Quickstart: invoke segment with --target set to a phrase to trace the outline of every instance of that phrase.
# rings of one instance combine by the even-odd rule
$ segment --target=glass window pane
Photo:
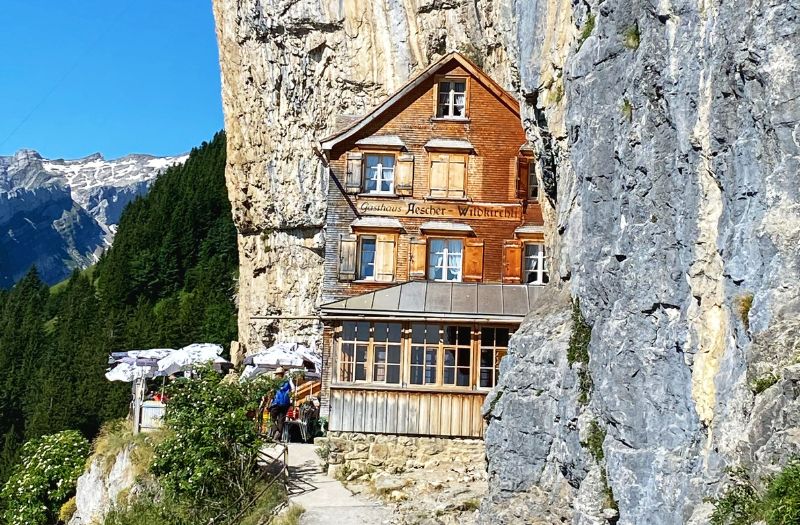
[[[426,367],[425,372],[425,383],[428,384],[436,384],[436,368],[434,367]]]
[[[462,81],[460,81],[454,83],[454,91],[458,93],[465,93],[466,91],[466,82]]]
[[[460,367],[469,367],[471,359],[471,350],[468,348],[462,348],[458,350],[458,355],[457,353],[458,360],[457,365]]]
[[[423,384],[423,367],[411,367],[411,372],[410,370],[411,375],[410,380],[411,384]]]
[[[466,326],[459,326],[458,329],[458,344],[468,346],[471,344],[471,331],[470,327]]]
[[[387,383],[398,384],[400,381],[400,365],[389,365],[387,368],[386,381]]]
[[[344,322],[342,325],[342,336],[343,340],[348,340],[350,341],[355,340],[356,328],[356,323],[352,322]]]
[[[411,365],[419,365],[423,364],[424,354],[424,347],[418,346],[412,346],[411,351]]]
[[[366,379],[366,366],[363,364],[356,364],[355,371],[355,378],[353,378],[357,381],[365,381]]]
[[[455,366],[456,362],[456,357],[454,349],[445,349],[444,354],[444,367],[450,367]]]
[[[480,374],[479,383],[480,387],[489,388],[493,387],[494,383],[492,379],[492,369],[481,369]]]
[[[480,355],[480,367],[484,368],[489,367],[489,368],[494,366],[493,360],[494,352],[490,349],[486,350],[481,350]]]
[[[412,343],[420,344],[425,342],[426,326],[427,325],[421,324],[414,323],[416,324],[412,324],[411,330],[412,334]]]
[[[443,81],[439,83],[439,92],[440,94],[447,93],[451,90],[451,83],[448,81]]]
[[[369,341],[369,335],[370,323],[362,321],[356,323],[356,341]]]
[[[400,343],[402,338],[402,323],[389,323],[388,326],[387,337],[387,341],[396,343]]]
[[[458,326],[445,326],[444,331],[444,343],[447,344],[452,345],[456,344],[457,340],[457,336]]]
[[[383,342],[387,340],[388,327],[387,323],[380,322],[376,322],[374,326],[374,341],[379,342]]]
[[[444,369],[444,381],[443,379],[444,384],[446,384],[451,385],[455,383],[455,370],[452,368],[448,368]]]
[[[483,327],[481,330],[481,346],[494,346],[495,329],[491,328]]]
[[[433,348],[427,350],[425,358],[425,362],[428,366],[429,365],[435,366],[437,362],[437,349]]]
[[[389,363],[393,363],[395,364],[400,363],[401,357],[401,349],[399,345],[390,345],[388,349],[388,353],[387,360]]]
[[[496,346],[501,347],[507,347],[509,339],[509,328],[496,328]]]
[[[457,386],[470,386],[470,372],[469,368],[458,368],[457,377]]]

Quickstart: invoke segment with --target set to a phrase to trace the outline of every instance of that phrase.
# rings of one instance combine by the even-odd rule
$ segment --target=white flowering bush
[[[178,379],[168,391],[169,401],[166,406],[165,423],[170,432],[167,438],[156,447],[154,460],[151,469],[163,487],[173,496],[193,498],[198,504],[239,496],[252,489],[257,452],[263,444],[257,433],[254,417],[262,397],[274,388],[274,381],[264,380],[243,384],[222,381],[220,375],[208,369],[202,372],[200,379]]]
[[[69,430],[28,441],[22,448],[20,461],[13,470],[12,474],[0,492],[5,508],[3,515],[4,521],[7,525],[43,525],[56,522],[61,505],[71,497],[74,492],[78,477],[83,473],[85,462],[90,450],[90,444],[79,432]]]

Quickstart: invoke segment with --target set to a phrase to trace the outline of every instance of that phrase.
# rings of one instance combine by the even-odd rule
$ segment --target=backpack
[[[283,382],[276,392],[272,405],[275,406],[289,406],[291,403],[289,394],[291,387],[289,380]]]

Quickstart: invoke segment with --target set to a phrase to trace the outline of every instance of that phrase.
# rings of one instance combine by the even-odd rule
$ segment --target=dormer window
[[[365,182],[365,191],[368,193],[394,193],[394,173],[395,159],[394,155],[368,154],[364,156],[366,157],[364,178]]]
[[[448,78],[438,82],[436,118],[443,118],[462,119],[466,118],[467,82],[466,78]]]

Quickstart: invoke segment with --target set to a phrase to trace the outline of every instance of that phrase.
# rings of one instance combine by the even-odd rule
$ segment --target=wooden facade
[[[466,59],[454,53],[440,60],[367,115],[322,142],[330,177],[323,294],[325,304],[357,297],[412,281],[519,285],[527,283],[545,284],[547,280],[541,209],[538,202],[537,181],[528,173],[531,161],[520,119],[518,101]],[[480,323],[445,315],[447,308],[437,305],[430,310],[363,312],[349,317],[346,310],[332,314],[322,307],[325,319],[323,393],[323,411],[330,410],[330,430],[430,435],[482,437],[483,429],[479,408],[489,388],[478,363],[489,358],[485,340],[494,323],[493,314],[471,313]],[[440,339],[435,352],[413,338],[422,325],[437,326]],[[423,355],[437,366],[435,382],[431,369],[422,385],[413,361]],[[360,319],[369,323],[367,340],[342,338]],[[458,335],[470,344],[448,341],[451,333],[463,334],[457,326],[469,326],[469,334]],[[468,365],[455,364],[451,375],[446,362],[463,359]],[[513,332],[522,316],[509,326],[507,315],[502,324]],[[402,363],[388,363],[390,353]],[[363,365],[358,359],[357,353],[365,351]],[[431,294],[442,287],[429,287]]]

